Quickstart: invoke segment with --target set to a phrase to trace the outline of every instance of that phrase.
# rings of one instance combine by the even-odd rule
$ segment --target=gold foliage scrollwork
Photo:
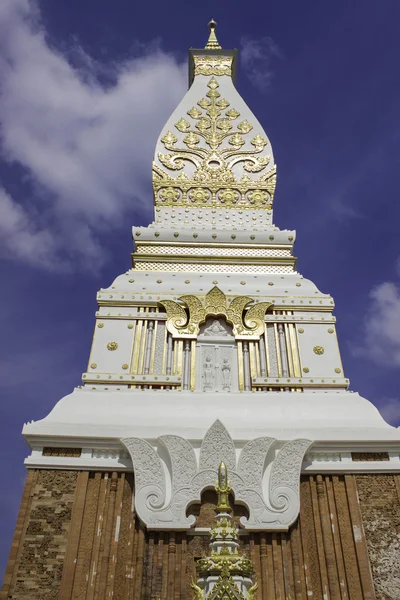
[[[195,56],[194,59],[195,71],[195,75],[215,75],[219,76],[223,75],[227,75],[231,76],[232,72],[232,62],[233,58],[228,56]]]
[[[257,333],[257,335],[261,335],[264,331],[264,317],[265,313],[272,304],[267,302],[262,302],[250,307],[245,316],[244,321],[247,328],[252,331]]]
[[[253,138],[248,137],[254,126],[246,120],[239,121],[240,113],[218,92],[219,82],[212,76],[207,85],[209,89],[205,97],[198,101],[186,114],[192,120],[182,117],[175,123],[176,130],[185,136],[180,139],[171,131],[166,132],[161,139],[162,144],[169,153],[159,152],[157,158],[166,171],[159,164],[153,163],[153,185],[156,204],[164,206],[191,205],[198,207],[208,206],[212,204],[222,204],[227,207],[254,208],[272,208],[273,199],[276,183],[276,167],[272,165],[269,171],[265,171],[271,160],[269,155],[264,152],[269,141],[258,133]],[[252,178],[245,173],[261,173],[259,177]],[[188,176],[183,169],[189,165],[192,175]],[[181,171],[178,177],[167,172]],[[243,169],[241,178],[238,167]]]
[[[238,339],[258,339],[264,332],[264,314],[272,304],[266,302],[255,304],[244,314],[245,307],[254,300],[249,296],[237,296],[229,302],[223,292],[215,285],[202,300],[198,296],[190,295],[184,295],[179,298],[180,303],[172,300],[161,300],[160,304],[167,310],[167,330],[175,337],[196,337],[199,333],[201,324],[205,322],[208,316],[224,316],[232,326],[234,336]]]
[[[167,326],[168,330],[172,333],[186,328],[188,324],[188,316],[183,306],[175,301],[168,300],[164,300],[159,303],[166,309],[168,318],[167,322]]]

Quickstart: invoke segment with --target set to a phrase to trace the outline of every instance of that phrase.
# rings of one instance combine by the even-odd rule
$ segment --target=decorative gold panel
[[[264,314],[272,304],[268,302],[257,303],[250,307],[243,317],[244,308],[250,303],[255,301],[249,296],[237,296],[228,303],[226,295],[216,286],[203,298],[193,295],[184,295],[179,298],[181,303],[170,300],[161,300],[160,304],[167,310],[167,329],[175,337],[196,337],[200,329],[200,324],[205,322],[208,316],[225,316],[228,322],[232,324],[234,336],[238,339],[258,339],[264,331]]]
[[[259,134],[249,138],[254,125],[245,120],[235,123],[239,118],[240,114],[218,91],[219,84],[213,76],[207,84],[209,91],[187,114],[195,124],[183,117],[175,123],[175,129],[184,134],[183,143],[177,146],[178,138],[172,131],[168,131],[160,140],[169,153],[159,152],[157,158],[166,170],[153,162],[153,185],[156,205],[165,206],[189,205],[196,207],[206,207],[212,205],[219,205],[227,208],[249,206],[256,208],[271,209],[276,183],[276,167],[268,168],[271,159],[264,151],[269,142]],[[185,164],[195,168],[193,175],[189,177],[184,170]],[[244,173],[239,179],[235,171],[239,165]],[[267,171],[254,179],[245,173],[258,173]],[[183,171],[176,177],[171,176],[168,172]],[[228,141],[228,147],[221,147],[224,141]],[[241,149],[246,145],[254,148]]]
[[[226,75],[231,76],[232,74],[232,64],[233,56],[216,56],[194,56],[194,64],[195,68],[194,71],[195,75],[204,75],[209,76],[213,75],[220,76]]]

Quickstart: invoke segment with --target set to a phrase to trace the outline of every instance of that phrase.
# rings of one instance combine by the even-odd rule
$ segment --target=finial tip
[[[205,49],[211,49],[215,50],[217,49],[221,49],[221,47],[218,42],[216,35],[216,30],[217,24],[215,20],[211,19],[208,24],[209,32],[209,38],[207,43],[205,47]]]

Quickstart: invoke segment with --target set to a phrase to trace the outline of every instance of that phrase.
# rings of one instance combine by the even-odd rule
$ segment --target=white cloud
[[[369,294],[370,302],[367,314],[364,321],[363,332],[363,344],[354,349],[354,354],[366,356],[370,359],[379,364],[395,367],[400,365],[400,287],[394,283],[390,282],[385,282],[373,288]]]
[[[29,262],[35,264],[45,265],[49,267],[53,267],[53,259],[55,247],[55,239],[50,231],[41,230],[32,226],[28,215],[22,207],[16,203],[12,199],[3,188],[0,188],[0,237],[4,247],[8,252],[10,257],[21,259]]]
[[[283,59],[283,54],[281,50],[271,37],[265,37],[258,39],[252,39],[244,36],[241,40],[242,47],[240,57],[246,74],[255,87],[258,87],[262,92],[270,85],[274,75],[273,64],[276,59]]]
[[[389,423],[394,426],[398,426],[400,423],[400,401],[396,399],[390,398],[386,398],[379,404],[378,408],[384,419]]]
[[[0,217],[2,221],[3,245],[7,253],[20,258],[30,256],[29,246],[37,252],[33,262],[46,267],[67,264],[78,256],[89,263],[92,256],[101,257],[101,249],[97,237],[103,229],[119,225],[128,211],[133,218],[140,213],[150,219],[152,203],[150,184],[152,156],[158,134],[165,121],[184,93],[186,77],[185,69],[175,58],[154,47],[149,54],[110,66],[99,65],[79,48],[74,48],[74,56],[79,59],[79,66],[73,66],[66,56],[49,44],[36,5],[26,0],[2,0],[0,10],[0,76],[1,80],[0,117],[3,159],[20,164],[29,174],[33,192],[30,198],[11,197],[3,191],[1,195]],[[114,74],[112,84],[101,84],[96,76],[106,68]]]

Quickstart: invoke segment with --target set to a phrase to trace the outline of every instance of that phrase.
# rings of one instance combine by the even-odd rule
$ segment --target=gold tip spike
[[[210,32],[207,44],[206,43],[205,49],[213,50],[217,50],[221,49],[221,47],[218,42],[215,31],[216,29],[217,24],[212,18],[208,24],[209,30]]]
[[[217,512],[231,512],[231,507],[229,503],[229,493],[231,490],[230,484],[228,479],[227,470],[225,463],[221,462],[219,466],[218,473],[218,481],[215,487],[218,497]]]

